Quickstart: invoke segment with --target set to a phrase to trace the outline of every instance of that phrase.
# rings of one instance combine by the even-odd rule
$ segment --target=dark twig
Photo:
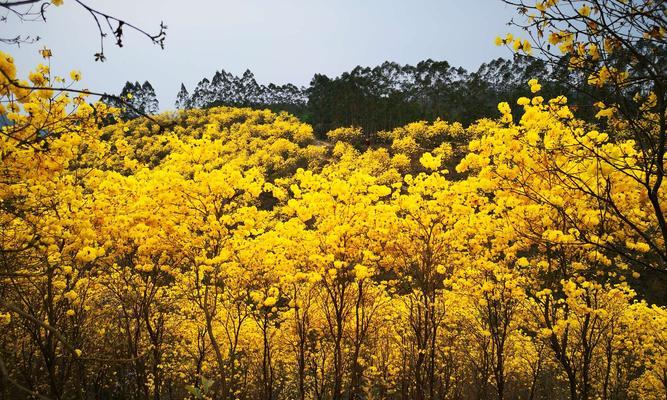
[[[106,37],[111,33],[115,39],[115,42],[118,47],[123,47],[123,41],[125,32],[123,28],[128,28],[146,37],[154,44],[158,45],[164,50],[164,42],[166,38],[166,32],[167,26],[161,21],[158,33],[152,34],[141,28],[122,19],[96,9],[81,0],[73,0],[80,6],[90,14],[97,27],[100,40],[100,46],[99,51],[94,54],[95,60],[102,62],[106,60],[104,49],[104,42]],[[34,21],[39,18],[46,22],[46,9],[52,4],[48,1],[42,0],[18,0],[0,2],[0,7],[9,11],[22,21]],[[0,42],[11,44],[31,43],[39,40],[39,37],[31,38],[21,38],[21,36],[17,36],[12,38],[0,38]],[[33,11],[33,6],[41,3],[39,11]],[[28,6],[27,10],[17,9],[17,8]],[[4,23],[8,18],[3,18]]]

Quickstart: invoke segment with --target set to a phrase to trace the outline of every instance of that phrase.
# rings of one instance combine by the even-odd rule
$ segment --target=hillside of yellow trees
[[[418,122],[378,134],[381,143],[365,149],[361,130],[353,127],[331,130],[327,141],[315,140],[312,127],[285,113],[226,107],[182,111],[109,124],[120,111],[66,91],[25,89],[79,80],[78,72],[67,78],[54,77],[46,66],[38,67],[21,86],[9,82],[18,77],[11,56],[0,52],[1,116],[6,119],[0,140],[0,399],[319,399],[664,399],[667,392],[667,310],[637,291],[642,275],[662,268],[666,251],[654,200],[645,194],[642,151],[610,109],[601,105],[598,117],[613,133],[574,118],[565,97],[542,98],[538,81],[527,82],[535,96],[499,105],[500,118],[480,120],[468,127],[443,121]],[[658,210],[667,206],[666,190],[658,191]],[[650,110],[654,95],[637,100]]]

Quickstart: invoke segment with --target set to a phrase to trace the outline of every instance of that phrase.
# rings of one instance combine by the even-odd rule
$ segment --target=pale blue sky
[[[414,64],[424,59],[447,60],[453,65],[475,70],[481,63],[500,56],[511,56],[507,49],[494,47],[494,36],[508,31],[507,22],[516,12],[498,0],[239,0],[87,0],[88,4],[152,31],[157,31],[161,19],[168,25],[166,48],[162,50],[129,31],[123,49],[115,48],[112,37],[106,41],[107,62],[93,62],[93,55],[98,49],[98,38],[93,20],[72,0],[64,0],[64,6],[48,8],[48,22],[18,23],[10,17],[8,22],[0,25],[0,35],[35,34],[43,37],[39,44],[24,45],[20,48],[0,45],[2,49],[13,54],[21,70],[25,71],[41,61],[37,51],[45,45],[53,50],[52,70],[65,76],[71,68],[83,72],[82,86],[99,91],[118,92],[126,81],[150,81],[156,89],[162,110],[171,109],[181,82],[191,91],[199,80],[221,69],[240,75],[246,68],[253,71],[259,83],[267,83],[307,85],[315,72],[335,76],[358,65],[374,66],[388,60],[404,64]]]

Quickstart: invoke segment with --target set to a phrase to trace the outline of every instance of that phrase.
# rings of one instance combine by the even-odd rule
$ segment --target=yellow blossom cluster
[[[558,398],[566,387],[574,398],[603,398],[613,391],[645,399],[664,390],[666,310],[639,298],[635,289],[648,267],[655,266],[665,245],[643,183],[640,146],[629,137],[576,120],[563,96],[544,100],[537,80],[527,82],[535,97],[518,99],[521,115],[508,103],[499,104],[500,118],[481,120],[467,128],[442,121],[417,122],[377,135],[383,145],[360,150],[361,130],[345,127],[329,133],[330,142],[316,142],[311,127],[286,113],[226,107],[184,111],[108,124],[118,111],[59,93],[22,89],[0,78],[1,115],[9,120],[0,137],[0,331],[2,354],[16,354],[5,362],[12,377],[31,376],[25,371],[42,371],[24,385],[59,397],[84,391],[92,397],[145,398],[171,393],[174,398],[401,398],[454,398],[473,389],[502,398],[525,398],[540,381],[546,397]],[[0,67],[12,80],[17,76],[11,56],[0,54]],[[51,84],[48,68],[39,67],[29,78],[32,83]],[[667,205],[664,190],[657,200]]]

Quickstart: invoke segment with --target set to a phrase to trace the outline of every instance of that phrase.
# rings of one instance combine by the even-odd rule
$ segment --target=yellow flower
[[[531,55],[532,53],[532,47],[529,41],[528,40],[524,40],[522,44],[522,49],[526,54]]]
[[[78,294],[74,291],[70,290],[64,294],[65,298],[66,298],[70,301],[73,301],[77,299],[78,298]]]
[[[356,279],[361,280],[362,280],[370,276],[371,276],[369,269],[365,266],[360,264],[356,264],[354,268],[355,275]]]
[[[63,0],[50,0],[52,1],[50,2],[56,6],[61,6],[63,4]]]
[[[498,110],[503,114],[510,114],[511,112],[511,108],[507,102],[502,102],[498,104]]]
[[[263,298],[263,294],[261,292],[257,291],[251,291],[250,294],[250,296],[252,300],[254,303],[258,303],[262,302]]]
[[[277,301],[276,297],[271,297],[268,297],[264,300],[263,305],[266,307],[273,307],[277,302]]]
[[[425,168],[432,170],[436,170],[440,168],[441,164],[441,158],[436,156],[435,158],[432,154],[427,152],[423,154],[419,161]]]
[[[79,81],[81,78],[81,73],[78,71],[74,70],[70,72],[70,76],[73,81]]]
[[[589,6],[587,5],[583,5],[579,10],[579,14],[585,17],[588,17],[590,14],[591,10]]]
[[[43,47],[39,52],[42,57],[46,59],[52,57],[52,51],[46,47]]]
[[[528,81],[528,84],[532,93],[535,93],[541,90],[541,85],[539,84],[537,79],[532,79]]]
[[[78,251],[76,255],[76,259],[85,262],[90,262],[96,259],[98,254],[97,250],[91,247],[87,246],[85,246],[85,247]]]

